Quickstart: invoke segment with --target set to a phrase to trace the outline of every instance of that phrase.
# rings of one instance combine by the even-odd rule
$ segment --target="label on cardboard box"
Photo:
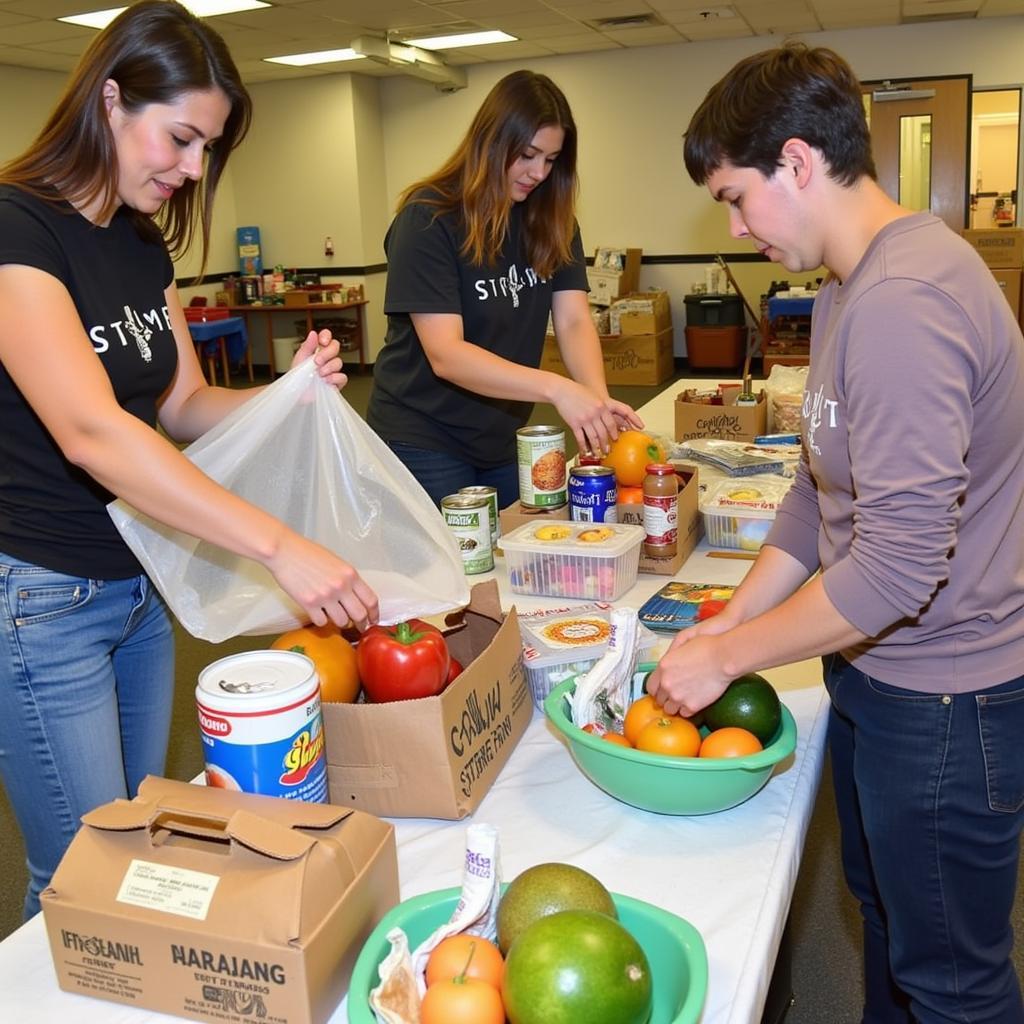
[[[152,909],[198,920],[205,920],[220,878],[208,873],[133,859],[130,864],[115,898],[119,902]]]

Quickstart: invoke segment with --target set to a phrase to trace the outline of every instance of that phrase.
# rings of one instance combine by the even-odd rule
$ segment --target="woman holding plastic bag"
[[[515,431],[527,423],[534,401],[550,402],[574,434],[580,450],[605,451],[623,427],[644,425],[630,407],[609,397],[598,336],[589,312],[583,250],[575,215],[577,134],[566,97],[548,77],[521,69],[502,78],[486,97],[460,146],[440,170],[406,189],[384,243],[389,265],[384,309],[389,318],[386,343],[377,360],[367,419],[436,502],[466,485],[496,486],[502,507],[518,499]],[[538,368],[549,314],[571,379]]]
[[[205,385],[176,290],[169,252],[183,252],[198,227],[205,257],[213,194],[229,154],[248,129],[252,105],[221,37],[175,2],[143,0],[120,15],[92,42],[36,142],[0,171],[0,456],[0,773],[24,835],[31,877],[25,908],[29,916],[85,812],[114,798],[132,795],[143,776],[164,771],[173,684],[173,641],[166,608],[114,527],[104,507],[114,494],[161,521],[262,563],[314,622],[365,625],[376,618],[376,597],[351,566],[208,479],[155,430],[158,424],[175,441],[192,440],[253,395]],[[316,360],[322,380],[343,384],[338,343],[324,332],[308,336],[295,361]]]

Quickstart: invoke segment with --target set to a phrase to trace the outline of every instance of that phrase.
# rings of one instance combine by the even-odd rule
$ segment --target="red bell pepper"
[[[364,632],[356,648],[359,675],[368,700],[376,703],[412,699],[435,695],[441,692],[448,682],[450,657],[443,635],[434,627],[417,618],[391,626],[374,626]]]

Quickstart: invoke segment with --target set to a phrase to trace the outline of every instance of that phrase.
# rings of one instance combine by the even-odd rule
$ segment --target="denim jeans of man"
[[[29,879],[25,918],[39,910],[39,897],[78,828],[82,814],[116,798],[132,797],[144,775],[164,773],[173,693],[173,637],[166,607],[146,576],[107,581],[64,575],[0,554],[0,773],[25,841]]]
[[[518,469],[516,464],[512,463],[492,468],[479,468],[446,453],[423,449],[400,442],[388,442],[388,446],[413,475],[438,507],[442,499],[457,492],[463,486],[494,486],[498,493],[499,508],[504,508],[519,500]]]
[[[1015,896],[1024,805],[1024,678],[968,694],[924,694],[888,685],[865,675],[836,655],[825,659],[825,682],[832,700],[828,733],[847,885],[861,904],[864,927],[865,991],[864,1024],[1021,1024],[1024,1020],[1019,983],[1010,958],[1013,940],[1010,920]]]

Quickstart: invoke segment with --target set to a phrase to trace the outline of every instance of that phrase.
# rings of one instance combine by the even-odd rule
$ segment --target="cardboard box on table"
[[[458,819],[474,812],[526,729],[532,714],[532,703],[521,660],[521,642],[515,607],[503,616],[495,581],[474,585],[468,607],[446,637],[451,654],[466,668],[439,696],[390,703],[322,704],[330,799],[335,803],[386,816]]]
[[[606,380],[608,384],[625,385],[657,385],[671,378],[674,370],[673,331],[670,327],[654,335],[600,335],[600,339]],[[554,336],[548,335],[545,339],[540,368],[567,376],[568,372]]]
[[[1003,228],[999,229],[964,229],[961,233],[964,238],[976,250],[987,265],[997,268],[1020,269],[1024,263],[1024,228]]]
[[[766,404],[764,391],[758,392],[756,404],[751,406],[738,406],[734,403],[740,391],[739,386],[723,390],[724,405],[705,405],[684,400],[685,389],[677,395],[675,403],[675,440],[685,441],[697,438],[718,438],[737,441],[751,441],[766,431]]]
[[[676,555],[667,559],[653,559],[640,551],[639,572],[658,575],[674,575],[695,547],[703,534],[703,520],[698,507],[698,469],[696,465],[672,462],[680,478],[680,489],[678,497],[677,528],[678,541]],[[568,504],[556,509],[528,510],[516,502],[499,512],[501,532],[506,533],[526,523],[570,519]],[[616,505],[617,522],[643,526],[643,505],[636,503]]]
[[[192,1019],[221,1022],[263,1021],[267,1024],[320,1024],[329,1018],[345,994],[356,956],[375,925],[400,899],[394,826],[354,809],[225,791],[150,776],[143,781],[136,800],[116,800],[89,813],[41,899],[55,970],[62,989]]]

